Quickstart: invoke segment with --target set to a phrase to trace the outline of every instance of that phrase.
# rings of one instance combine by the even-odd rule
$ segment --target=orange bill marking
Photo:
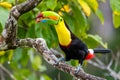
[[[51,16],[47,17],[50,18],[54,20],[55,20],[59,19],[55,16]]]

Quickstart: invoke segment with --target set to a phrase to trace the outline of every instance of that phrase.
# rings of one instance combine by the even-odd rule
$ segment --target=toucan
[[[92,49],[88,49],[87,45],[79,38],[72,33],[72,32],[67,25],[64,20],[60,15],[55,12],[51,11],[43,11],[45,12],[40,12],[36,18],[36,22],[39,23],[37,22],[47,23],[54,26],[58,37],[60,49],[61,48],[65,54],[65,60],[68,61],[72,59],[78,60],[81,65],[82,65],[84,60],[88,60],[93,58],[94,56],[95,58],[95,53],[109,53],[112,51],[108,49],[98,49],[100,48]]]

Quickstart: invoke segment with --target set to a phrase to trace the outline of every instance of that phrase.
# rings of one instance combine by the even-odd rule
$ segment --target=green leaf
[[[27,30],[25,29],[20,25],[19,24],[17,35],[19,38],[25,38],[26,36]]]
[[[74,21],[75,30],[75,34],[80,37],[86,37],[86,33],[88,26],[87,20],[86,16],[82,13],[81,9],[78,7],[76,3],[71,3],[70,5],[72,9],[73,13],[71,16],[73,16],[74,20],[73,23]],[[78,15],[79,15],[79,16],[78,17]]]
[[[115,11],[120,12],[120,0],[110,0],[110,4],[113,11],[114,12]]]
[[[19,72],[15,74],[14,75],[17,80],[23,80],[23,76],[20,75]]]
[[[36,23],[35,29],[35,33],[37,37],[40,37],[45,39],[47,43],[48,46],[51,47],[58,45],[57,44],[57,40],[58,42],[56,32],[54,28],[54,26],[51,26],[44,23],[38,23],[37,25]]]
[[[73,23],[74,19],[71,15],[68,15],[70,14],[66,12],[62,12],[63,16],[63,17],[65,21],[68,25],[71,31],[75,32],[75,28]]]
[[[1,33],[3,29],[1,23],[0,24],[0,36],[1,34]]]
[[[40,23],[39,23],[35,25],[35,35],[38,37],[43,37],[42,33],[43,27],[44,29],[44,24]]]
[[[35,50],[33,49],[29,49],[28,52],[29,57],[32,64],[33,69],[36,70],[40,70],[38,71],[42,72],[46,70],[46,67],[42,65],[42,60],[40,56],[39,55],[35,55],[34,57]]]
[[[26,38],[27,37],[35,38],[36,37],[35,33],[35,29],[34,24],[30,24],[29,23],[30,27],[29,26],[26,34]]]
[[[80,5],[83,11],[86,15],[86,16],[90,16],[91,12],[91,10],[88,4],[83,0],[78,0],[78,2]]]
[[[31,72],[30,71],[28,68],[20,68],[22,69],[18,69],[19,74],[17,75],[21,76],[19,75],[25,76],[29,76]]]
[[[35,29],[35,33],[37,37],[40,37],[45,39],[48,44],[53,40],[51,40],[52,36],[51,38],[52,31],[50,30],[50,26],[44,23],[38,23],[40,24],[36,24]]]
[[[57,0],[47,0],[46,3],[47,7],[52,10],[54,10],[57,5]]]
[[[40,69],[41,63],[42,65],[42,61],[40,57],[41,56],[36,55],[33,60],[32,62],[32,66],[34,70],[36,70]]]
[[[103,43],[102,38],[100,36],[96,35],[94,35],[88,34],[88,38],[84,40],[87,44],[89,47],[90,48],[94,48],[98,46],[99,45],[100,45],[105,48],[107,48],[107,43]]]
[[[6,51],[6,52],[8,56],[8,60],[10,61],[12,59],[14,51],[13,50],[10,50]]]
[[[34,58],[34,50],[33,49],[29,49],[27,53],[28,53],[31,63],[32,62]]]
[[[11,3],[15,3],[15,0],[7,0],[7,2]]]
[[[76,60],[70,60],[69,64],[70,62],[70,65],[74,66],[78,66],[79,64],[80,63]]]
[[[17,48],[14,53],[13,56],[12,60],[16,62],[18,62],[22,57],[22,53],[23,49],[21,48]]]
[[[98,4],[97,0],[84,0],[91,8],[95,13],[96,11],[97,10],[99,5]]]
[[[98,8],[95,13],[98,17],[100,20],[103,25],[104,23],[104,17],[102,13]]]
[[[45,74],[43,74],[42,76],[41,74],[40,80],[52,80],[50,77]]]
[[[113,12],[113,23],[115,28],[119,28],[120,26],[120,0],[110,0],[110,4]]]
[[[35,27],[31,26],[30,28],[29,26],[26,36],[27,37],[35,38],[36,37],[35,32]]]
[[[0,22],[2,26],[3,29],[5,25],[5,23],[7,20],[9,13],[9,11],[7,9],[0,7]]]
[[[120,15],[117,15],[113,14],[113,23],[115,28],[119,28],[120,26]]]
[[[27,64],[29,60],[28,52],[27,52],[29,48],[28,49],[24,48],[22,52],[22,57],[20,61],[22,66],[24,66],[24,68]],[[26,55],[26,53],[27,53],[27,54]]]
[[[7,60],[6,56],[0,56],[0,64],[2,64],[6,62]]]
[[[37,7],[40,11],[46,11],[48,9],[46,4],[43,0]]]
[[[33,73],[30,75],[29,76],[27,80],[38,80],[36,75],[37,74]]]

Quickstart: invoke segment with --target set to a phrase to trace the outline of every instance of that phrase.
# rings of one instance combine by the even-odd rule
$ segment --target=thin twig
[[[3,73],[3,71],[0,67],[0,78],[1,80],[5,80]]]
[[[1,64],[0,63],[0,68],[8,74],[11,78],[11,79],[16,80],[16,79],[12,73],[8,70]]]
[[[106,65],[101,61],[97,58],[94,60],[97,60],[98,63],[97,63],[93,61],[88,61],[88,63],[94,66],[104,70],[107,70],[111,76],[115,79],[119,79],[120,80],[120,74],[111,69],[111,66],[113,62],[113,61],[112,59],[108,65]]]

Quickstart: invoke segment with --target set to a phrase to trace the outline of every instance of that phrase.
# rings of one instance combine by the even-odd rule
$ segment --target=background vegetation
[[[53,26],[49,26],[46,24],[38,23],[37,25],[35,22],[35,18],[39,12],[50,10],[57,12],[62,16],[69,27],[74,34],[80,38],[87,44],[89,48],[94,48],[99,47],[108,48],[112,49],[113,53],[106,55],[97,55],[97,57],[107,65],[112,59],[113,61],[111,68],[116,72],[119,72],[120,70],[119,56],[120,56],[119,50],[120,48],[119,44],[120,36],[119,38],[120,31],[119,26],[120,28],[120,0],[43,0],[38,6],[31,11],[21,16],[19,20],[17,37],[20,38],[27,38],[25,37],[36,38],[41,37],[45,39],[49,48],[54,48],[61,52],[59,47],[58,45],[58,41],[57,36],[55,30]],[[0,79],[3,80],[73,80],[73,78],[67,74],[63,72],[57,70],[43,60],[41,56],[34,49],[28,48],[18,48],[14,50],[2,51],[0,51]],[[99,20],[100,24],[104,25],[106,21],[103,13],[100,8],[100,4],[103,4],[107,3],[110,5],[111,15],[110,15],[113,25],[108,26],[104,26],[106,27],[106,33],[109,32],[109,27],[112,27],[114,33],[109,39],[105,40],[100,37],[97,32],[100,26],[96,25],[95,26],[97,30],[96,32],[93,26],[93,24]],[[25,1],[26,0],[1,0],[0,3],[0,34],[4,28],[5,24],[6,21],[9,15],[10,10],[12,6],[16,5]],[[86,61],[83,66],[84,70],[89,73],[92,74],[103,77],[110,80],[116,79],[115,78],[111,76],[109,71],[100,69],[93,66],[89,64],[85,65]],[[78,65],[78,61],[71,61],[67,63],[72,65],[74,65],[72,66]],[[97,17],[97,21],[92,19],[92,18]],[[108,13],[106,10],[106,14]]]

